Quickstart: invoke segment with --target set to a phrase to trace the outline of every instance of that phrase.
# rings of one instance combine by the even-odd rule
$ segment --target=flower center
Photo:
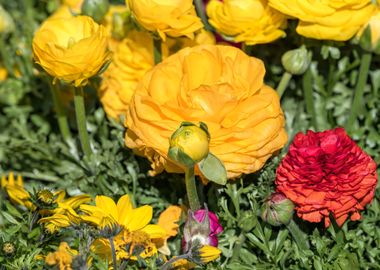
[[[124,234],[124,240],[126,244],[126,248],[130,256],[136,255],[140,255],[146,248],[150,246],[151,242],[151,240],[148,234],[142,231],[128,232],[127,230]]]

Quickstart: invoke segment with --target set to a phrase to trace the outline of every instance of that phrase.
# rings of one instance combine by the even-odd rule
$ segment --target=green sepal
[[[361,35],[360,40],[359,38],[359,43],[362,49],[363,49],[370,52],[372,51],[372,43],[371,30],[369,24],[365,29]]]
[[[207,124],[203,122],[199,122],[199,126],[207,135],[210,140],[210,135]]]
[[[220,185],[225,185],[227,181],[227,172],[224,165],[216,156],[211,153],[209,153],[207,157],[198,163],[199,170],[200,170],[203,175],[210,181],[214,182]]]
[[[178,147],[170,147],[168,151],[168,157],[174,161],[188,168],[193,167],[195,164],[194,160],[186,154]]]

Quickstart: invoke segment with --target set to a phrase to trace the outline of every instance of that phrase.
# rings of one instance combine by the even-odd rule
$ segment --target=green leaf
[[[3,212],[1,213],[5,219],[9,222],[13,224],[18,225],[19,223],[13,216],[6,212]]]
[[[214,182],[220,185],[225,185],[227,181],[227,172],[223,164],[216,156],[211,153],[209,153],[207,157],[198,163],[198,165],[199,169],[204,176],[210,181]]]

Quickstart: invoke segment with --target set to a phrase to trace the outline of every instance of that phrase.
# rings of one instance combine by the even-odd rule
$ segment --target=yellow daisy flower
[[[10,198],[11,202],[17,205],[21,205],[26,207],[34,211],[35,207],[30,200],[30,194],[24,189],[23,180],[21,175],[18,175],[16,181],[13,172],[10,172],[8,178],[7,178],[3,175],[1,179],[1,188],[5,190]]]

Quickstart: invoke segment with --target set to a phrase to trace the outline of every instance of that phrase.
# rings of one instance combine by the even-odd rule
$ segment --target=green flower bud
[[[131,30],[132,26],[130,15],[131,15],[130,11],[127,11],[123,12],[116,12],[112,14],[112,36],[115,38],[120,40],[124,38],[127,34],[127,32]]]
[[[97,23],[101,23],[104,17],[107,13],[110,5],[108,0],[85,0],[82,5],[82,6],[81,10],[83,15],[86,15],[92,17]]]
[[[286,225],[289,223],[292,218],[294,211],[294,205],[292,201],[288,199],[281,193],[274,193],[265,201],[261,208],[261,218],[266,222],[274,226],[279,226],[283,224]]]
[[[173,134],[170,139],[170,145],[168,155],[171,159],[187,167],[193,166],[208,156],[209,150],[209,136],[206,125],[202,123],[199,127],[191,123],[186,122],[181,124],[180,128],[176,130]]]
[[[286,71],[293,75],[302,75],[308,68],[311,62],[312,55],[310,51],[309,53],[305,47],[306,46],[301,46],[300,48],[288,51],[283,55],[281,60],[282,64]]]
[[[13,31],[14,31],[15,27],[14,21],[13,20],[9,13],[0,5],[0,33],[9,33]]]
[[[238,224],[239,227],[246,232],[248,232],[250,231],[256,226],[257,222],[257,217],[253,211],[245,211],[247,212],[243,212]]]

